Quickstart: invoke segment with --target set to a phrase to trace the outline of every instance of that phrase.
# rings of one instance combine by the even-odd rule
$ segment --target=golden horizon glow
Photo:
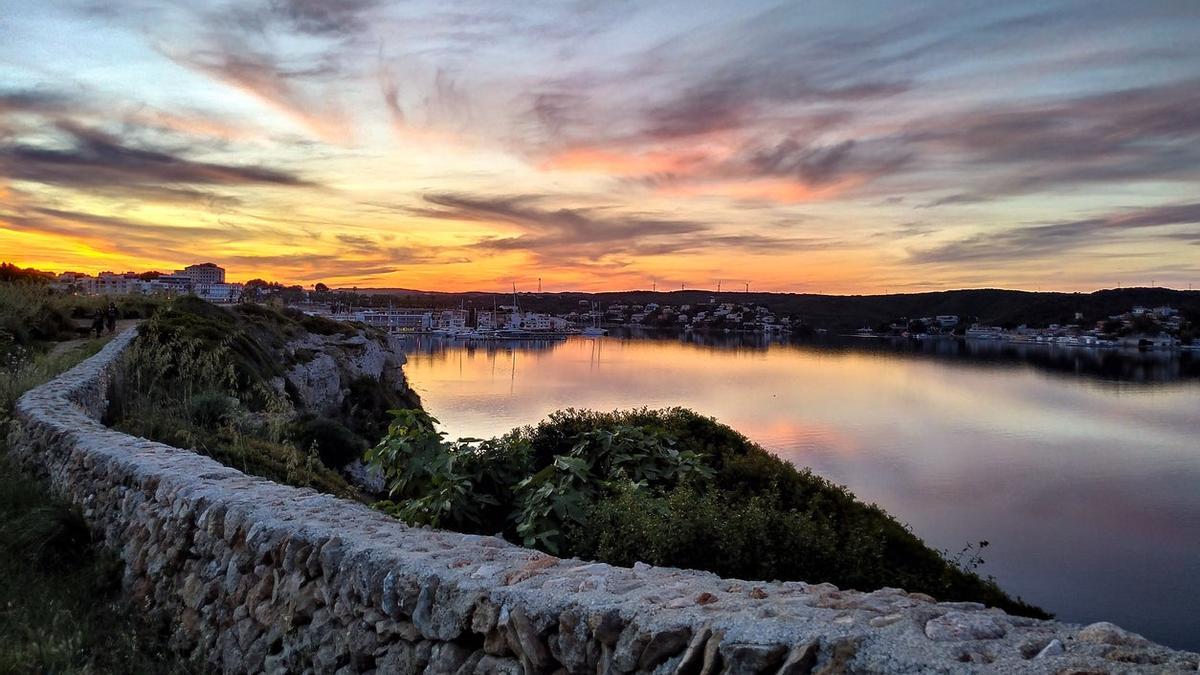
[[[1097,9],[1069,2],[1055,18],[1036,21],[1036,4],[1017,3],[954,17],[916,7],[875,12],[831,2],[817,13],[753,2],[681,8],[666,0],[631,8],[526,7],[496,10],[485,17],[469,7],[390,3],[251,2],[238,9],[204,2],[156,7],[115,0],[102,15],[54,0],[12,6],[0,60],[0,261],[52,271],[168,271],[203,260],[221,264],[231,280],[458,291],[511,288],[581,291],[734,287],[777,292],[874,293],[982,287],[1085,291],[1121,285],[1187,286],[1200,280],[1200,199],[1200,126],[1193,115],[1200,55],[1168,46],[1200,43],[1200,6],[1175,6],[1152,18],[1133,6]],[[997,49],[980,53],[963,35],[992,36]],[[47,47],[68,41],[71,53]]]

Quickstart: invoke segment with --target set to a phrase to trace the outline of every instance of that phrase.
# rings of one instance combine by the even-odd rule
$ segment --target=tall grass
[[[30,481],[16,470],[0,446],[0,539],[5,543],[0,548],[0,673],[180,673],[205,672],[204,663],[181,661],[168,650],[166,635],[146,623],[122,601],[120,590],[121,565],[119,559],[96,548],[85,522],[75,507],[52,498],[44,485]]]
[[[20,282],[0,282],[0,352],[7,346],[35,347],[45,343],[83,337],[88,334],[87,320],[110,303],[116,305],[120,318],[148,318],[165,300],[156,296],[131,295],[127,296],[81,296],[60,292],[44,283]]]
[[[89,340],[62,350],[37,340],[19,343],[12,332],[0,337],[0,599],[0,673],[173,673],[204,672],[203,664],[177,661],[167,650],[165,636],[145,623],[120,600],[120,561],[96,547],[93,536],[77,508],[52,497],[46,486],[22,476],[8,457],[7,439],[16,400],[26,391],[49,380],[98,351],[106,339]],[[52,298],[36,287],[13,289],[14,284],[0,284],[0,325],[28,325],[32,316],[25,302]]]
[[[234,337],[197,337],[164,327],[157,316],[144,325],[139,337],[123,356],[109,414],[114,427],[128,433],[195,450],[246,473],[352,498],[358,494],[336,471],[322,464],[316,452],[296,447],[290,439],[295,411],[285,395],[271,387],[267,380],[246,377],[244,372],[239,372]]]
[[[0,356],[0,419],[6,419],[17,399],[25,392],[49,380],[97,352],[107,340],[102,338],[88,340],[73,349],[58,351],[39,352],[29,348],[19,347],[11,347]]]

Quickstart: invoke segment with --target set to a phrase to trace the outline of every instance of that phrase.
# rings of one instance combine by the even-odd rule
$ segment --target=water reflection
[[[1046,371],[1117,381],[1158,383],[1200,378],[1200,353],[1179,351],[1141,351],[1134,349],[1102,349],[1041,344],[1026,344],[984,340],[969,340],[952,338],[918,340],[883,338],[865,338],[831,335],[805,338],[753,333],[683,333],[628,329],[616,331],[618,337],[671,341],[717,349],[767,349],[785,346],[836,351],[853,350],[945,359],[973,366],[990,365],[1032,367]]]
[[[1200,455],[1195,439],[1200,427],[1200,381],[1191,356],[956,342],[928,343],[833,339],[791,344],[750,335],[652,335],[640,337],[464,345],[426,338],[413,339],[406,372],[430,409],[452,435],[486,437],[537,421],[553,410],[570,406],[603,409],[684,405],[728,423],[781,456],[846,485],[865,500],[879,502],[935,547],[956,550],[968,541],[991,540],[985,573],[994,574],[1008,589],[1073,621],[1112,620],[1175,646],[1200,649],[1200,615],[1193,606],[1200,593]]]

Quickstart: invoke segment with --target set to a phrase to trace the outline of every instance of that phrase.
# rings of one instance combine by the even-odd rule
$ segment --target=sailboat
[[[584,327],[580,333],[584,336],[602,336],[606,334],[607,330],[599,326],[599,303],[592,303],[592,310],[590,313],[590,321],[591,325]]]

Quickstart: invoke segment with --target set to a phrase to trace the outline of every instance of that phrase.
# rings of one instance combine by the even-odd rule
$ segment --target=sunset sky
[[[228,267],[230,279],[449,290],[523,288],[601,290],[716,286],[825,293],[892,292],[971,287],[1083,290],[1122,285],[1200,285],[1200,2],[617,2],[442,2],[366,0],[0,0],[0,260],[54,271],[167,270],[208,259]]]

